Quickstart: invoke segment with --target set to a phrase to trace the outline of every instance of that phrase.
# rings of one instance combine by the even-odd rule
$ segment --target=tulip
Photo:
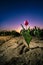
[[[29,24],[27,20],[25,21],[24,22],[25,27],[26,25],[26,31],[27,29],[27,25]]]

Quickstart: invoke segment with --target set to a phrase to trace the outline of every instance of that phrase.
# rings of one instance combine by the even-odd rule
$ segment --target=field
[[[42,50],[43,49],[43,40],[39,40],[37,38],[33,37],[30,43],[29,48],[27,48],[26,44],[25,44],[26,42],[24,41],[24,38],[22,36],[19,36],[19,37],[11,37],[11,36],[0,36],[0,65],[6,65],[7,64],[7,65],[11,65],[15,63],[15,61],[16,61],[16,63],[18,63],[16,64],[17,65],[17,64],[20,65],[19,63],[23,63],[26,62],[28,64],[27,62],[30,62],[27,60],[32,59],[32,61],[31,62],[33,62],[33,60],[37,60],[39,57],[40,61],[42,63],[43,60],[43,50]],[[40,56],[38,56],[40,54]],[[28,59],[26,60],[26,58]],[[18,59],[18,62],[17,59]],[[31,55],[31,54],[33,54]],[[35,54],[35,56],[34,55]],[[19,61],[19,60],[21,60]],[[22,61],[24,61],[22,62]],[[9,64],[9,63],[11,63]],[[34,57],[33,56],[34,56]],[[37,56],[38,56],[38,57]],[[25,58],[24,57],[25,57]],[[37,57],[37,58],[36,57]],[[15,60],[16,59],[16,60]],[[8,64],[7,63],[8,63]],[[22,64],[23,65],[23,64]],[[32,65],[32,64],[31,65]]]

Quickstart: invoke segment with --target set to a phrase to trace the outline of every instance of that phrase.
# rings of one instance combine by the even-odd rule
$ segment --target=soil
[[[33,37],[30,43],[29,47],[27,47],[26,42],[25,42],[23,37],[21,36],[19,37],[13,37],[9,39],[9,40],[4,42],[3,44],[0,42],[2,45],[0,45],[0,65],[43,65],[43,40],[39,40],[34,37],[34,39]],[[3,37],[3,39],[4,39],[4,38]]]

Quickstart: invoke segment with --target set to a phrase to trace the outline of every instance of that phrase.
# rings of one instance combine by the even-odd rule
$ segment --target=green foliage
[[[43,29],[41,29],[35,26],[34,28],[30,30],[30,35],[38,38],[39,39],[43,39]]]
[[[29,32],[29,30],[24,30],[26,31],[22,31],[22,35],[27,43],[29,45],[32,38]]]
[[[30,28],[27,29],[29,30],[25,30],[25,29],[22,24],[21,25],[23,29],[22,31],[21,29],[21,33],[28,45],[29,45],[32,38],[30,34]]]
[[[24,38],[28,45],[29,45],[32,38],[32,36],[34,36],[38,38],[39,39],[43,39],[43,29],[37,28],[36,25],[33,29],[29,30],[31,29],[29,27],[26,31],[24,28],[22,24],[23,31],[22,29],[21,32],[20,32]]]
[[[38,39],[43,38],[43,30],[41,30],[41,29],[36,27],[34,30],[34,34]]]

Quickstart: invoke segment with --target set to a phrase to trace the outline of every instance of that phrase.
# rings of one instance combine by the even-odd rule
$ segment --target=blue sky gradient
[[[39,26],[37,27],[43,28],[43,0],[0,0],[0,29],[7,30],[20,30],[21,29],[21,25],[19,24],[24,24],[24,21],[26,20],[30,21],[29,22],[30,29],[31,28],[35,26]]]

